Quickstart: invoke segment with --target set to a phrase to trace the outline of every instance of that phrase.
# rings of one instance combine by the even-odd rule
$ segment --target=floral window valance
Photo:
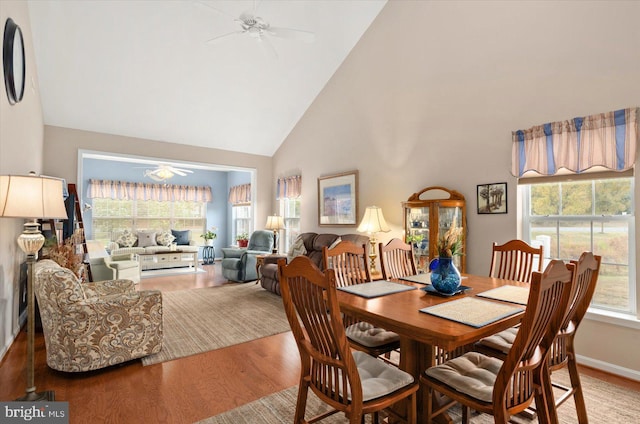
[[[246,204],[251,202],[251,184],[245,184],[241,185],[230,187],[229,196],[229,202],[233,205],[242,204]]]
[[[629,108],[565,121],[549,123],[513,132],[512,165],[512,174],[517,177],[534,174],[549,176],[557,174],[561,169],[577,174],[600,166],[607,170],[619,172],[629,170],[634,166],[638,141],[638,108]]]
[[[196,186],[174,185],[133,182],[101,180],[89,180],[88,198],[107,198],[117,200],[131,200],[176,201],[199,202],[210,202],[212,199],[212,192],[210,187],[206,186]]]
[[[301,193],[301,187],[302,181],[300,175],[296,175],[294,176],[285,177],[277,179],[277,199],[288,198],[296,198],[300,197]]]

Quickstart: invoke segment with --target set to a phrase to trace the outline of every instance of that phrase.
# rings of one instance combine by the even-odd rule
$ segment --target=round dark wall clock
[[[25,81],[25,58],[23,36],[20,27],[10,18],[8,18],[5,25],[3,43],[3,63],[5,86],[10,104],[15,104],[21,101],[24,95]]]

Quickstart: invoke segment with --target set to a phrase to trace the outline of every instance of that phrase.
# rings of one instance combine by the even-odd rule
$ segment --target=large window
[[[280,215],[283,217],[285,225],[284,236],[280,244],[284,243],[282,252],[288,252],[292,244],[300,233],[300,220],[301,200],[299,197],[293,198],[285,198],[287,197],[279,199],[280,207]]]
[[[545,257],[564,260],[577,259],[583,251],[590,251],[603,257],[595,294],[592,303],[592,307],[635,315],[637,311],[635,292],[638,288],[636,281],[636,265],[634,259],[635,234],[634,221],[634,195],[633,178],[615,178],[556,182],[521,186],[523,197],[523,238],[530,242],[543,244],[545,248]]]
[[[250,235],[252,231],[252,211],[251,204],[238,204],[232,206],[232,239],[236,241],[236,237],[240,234],[247,233],[245,234]]]
[[[195,239],[204,232],[206,223],[206,202],[168,201],[116,200],[105,198],[94,198],[92,203],[92,218],[93,238],[102,242],[106,245],[112,238],[113,233],[127,229],[132,231],[143,230],[168,230],[172,229],[192,231],[192,239]]]

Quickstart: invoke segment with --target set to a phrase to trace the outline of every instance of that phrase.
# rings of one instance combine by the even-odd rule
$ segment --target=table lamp
[[[27,255],[27,337],[27,385],[25,395],[16,401],[41,401],[45,400],[54,401],[54,391],[48,391],[37,393],[34,381],[34,361],[35,303],[33,283],[34,279],[33,270],[37,253],[43,245],[45,240],[39,229],[38,219],[67,219],[66,211],[63,198],[63,187],[61,179],[39,176],[32,172],[29,176],[0,175],[0,217],[23,218],[28,220],[24,225],[25,229],[17,240],[19,246]]]
[[[377,273],[375,262],[377,257],[376,250],[376,232],[389,232],[390,229],[384,218],[381,208],[374,206],[367,206],[363,218],[357,230],[359,232],[365,232],[369,234],[370,249],[369,253],[370,263],[370,271],[372,274]]]
[[[273,215],[268,217],[267,222],[265,228],[269,230],[273,230],[274,236],[274,243],[272,253],[276,254],[278,251],[278,246],[277,235],[279,230],[285,229],[284,221],[282,216]]]

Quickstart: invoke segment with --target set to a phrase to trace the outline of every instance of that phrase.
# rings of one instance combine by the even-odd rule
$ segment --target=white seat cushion
[[[503,363],[501,360],[475,352],[470,352],[458,357],[450,360],[440,365],[429,368],[424,372],[431,377],[444,383],[458,391],[485,402],[492,402],[492,394],[497,375]]]
[[[346,330],[346,334],[348,338],[364,346],[371,347],[377,347],[394,342],[399,341],[399,336],[395,333],[378,327],[374,327],[372,324],[365,322],[359,322],[350,326]]]
[[[478,345],[479,344],[504,353],[506,354],[509,352],[518,333],[518,329],[513,327],[488,337],[482,339],[478,341]]]
[[[352,354],[356,363],[362,384],[363,396],[363,400],[366,401],[386,395],[413,383],[414,379],[411,375],[399,369],[365,353],[360,351],[353,351]],[[348,400],[352,396],[348,393]]]

